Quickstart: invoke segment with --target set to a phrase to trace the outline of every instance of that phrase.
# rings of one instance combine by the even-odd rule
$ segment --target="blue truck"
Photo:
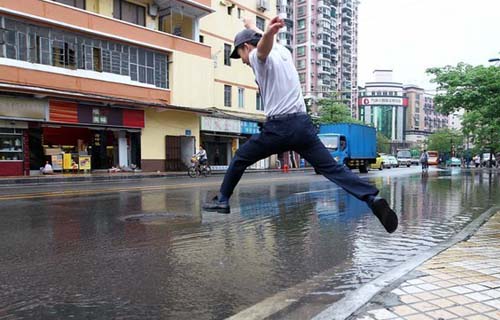
[[[324,124],[320,125],[318,136],[323,143],[330,152],[332,156],[337,162],[345,165],[351,169],[358,168],[361,173],[366,173],[370,164],[376,162],[377,153],[376,142],[376,129],[373,127],[359,124],[347,123],[337,123],[335,124]]]

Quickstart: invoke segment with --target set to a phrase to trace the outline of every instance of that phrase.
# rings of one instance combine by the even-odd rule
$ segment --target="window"
[[[297,56],[304,56],[305,54],[305,46],[300,46],[302,47],[297,47]]]
[[[227,13],[228,15],[232,15],[232,11],[235,6],[234,4],[232,5],[227,7]]]
[[[53,1],[64,4],[72,6],[77,8],[84,9],[85,9],[85,0],[53,0]]]
[[[199,35],[199,41],[200,43],[204,43],[204,36],[203,35]]]
[[[297,10],[297,16],[300,17],[305,15],[305,6],[300,6],[302,7],[298,7]]]
[[[224,106],[229,107],[231,107],[231,89],[232,87],[228,85],[224,85]]]
[[[302,19],[298,20],[298,29],[301,30],[299,29],[304,29],[305,27],[305,19]]]
[[[301,69],[305,68],[305,60],[303,59],[299,60],[297,60],[297,68],[300,69]]]
[[[231,45],[227,44],[224,44],[224,65],[229,66],[231,66],[231,61],[230,57],[231,53]]]
[[[303,33],[299,33],[301,34],[297,34],[297,43],[304,43],[305,41],[305,34]]]
[[[299,81],[302,83],[306,82],[305,81],[305,73],[299,73]]]
[[[140,25],[145,26],[145,7],[132,3],[122,0],[114,0],[113,15],[114,18]]]
[[[93,70],[96,71],[101,72],[103,71],[102,68],[101,53],[101,49],[99,48],[94,48],[96,47],[92,48],[93,67]]]
[[[244,88],[238,88],[238,107],[240,108],[244,108]]]
[[[76,55],[75,44],[74,40],[70,41],[72,39],[65,39],[65,37],[60,35],[56,36],[56,40],[53,40],[51,44],[52,50],[52,65],[54,66],[68,68],[72,69],[76,69]]]
[[[261,97],[260,92],[257,91],[256,94],[256,110],[260,111],[264,111],[264,107],[262,102],[262,98]]]
[[[241,8],[238,8],[237,11],[237,15],[238,19],[241,19],[242,15],[242,11]]]
[[[265,19],[258,16],[256,18],[256,27],[261,30],[264,31],[265,31]]]

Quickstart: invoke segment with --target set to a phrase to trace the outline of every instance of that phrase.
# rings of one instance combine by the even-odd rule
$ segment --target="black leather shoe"
[[[230,212],[230,207],[228,201],[219,201],[217,196],[215,196],[211,201],[207,202],[205,202],[202,206],[203,210],[208,211],[216,212],[225,214],[229,214]]]
[[[397,230],[398,224],[398,218],[396,214],[390,207],[385,199],[380,197],[374,197],[372,201],[368,202],[368,204],[372,211],[382,224],[388,233],[392,233]]]

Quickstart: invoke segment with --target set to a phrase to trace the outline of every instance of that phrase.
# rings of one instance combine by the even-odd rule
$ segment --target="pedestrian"
[[[274,41],[274,37],[284,25],[284,21],[280,17],[276,17],[271,20],[265,33],[258,29],[251,19],[244,19],[245,29],[235,36],[234,49],[230,58],[237,59],[241,58],[242,62],[252,68],[264,103],[264,111],[266,115],[266,120],[260,133],[252,136],[249,140],[238,149],[226,173],[218,195],[210,201],[203,204],[203,209],[223,213],[230,213],[229,199],[246,168],[259,160],[274,154],[278,154],[291,150],[297,152],[320,173],[352,195],[366,203],[383,225],[387,232],[392,233],[397,229],[398,218],[385,199],[377,196],[379,190],[353,173],[343,165],[336,162],[316,134],[316,129],[307,113],[297,71],[294,66],[292,55],[285,47]]]
[[[479,155],[476,155],[474,158],[474,163],[476,168],[478,168],[480,166],[481,160]]]
[[[420,161],[422,169],[422,172],[427,172],[428,170],[428,160],[429,156],[427,152],[428,151],[424,149],[420,157]]]
[[[52,174],[54,173],[52,165],[48,162],[50,161],[46,161],[46,162],[45,166],[40,168],[41,173],[44,174]]]

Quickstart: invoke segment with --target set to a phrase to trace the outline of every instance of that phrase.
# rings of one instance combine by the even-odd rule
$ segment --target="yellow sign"
[[[63,169],[62,164],[63,166],[63,159],[62,154],[57,154],[59,155],[52,155],[51,158],[52,166],[54,171],[59,171]]]
[[[79,169],[82,170],[90,170],[91,168],[91,157],[89,156],[79,156]]]
[[[72,157],[70,153],[65,153],[63,157],[63,169],[66,170],[71,170],[72,168]]]

